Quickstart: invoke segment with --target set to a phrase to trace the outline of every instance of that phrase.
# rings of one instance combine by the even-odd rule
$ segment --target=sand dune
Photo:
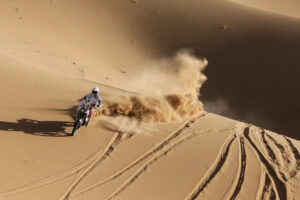
[[[299,109],[299,84],[297,75],[299,62],[298,56],[299,48],[299,20],[247,7],[228,1],[210,1],[204,0],[197,2],[191,1],[187,3],[176,1],[171,4],[167,2],[145,1],[101,1],[97,2],[74,0],[71,6],[69,1],[30,1],[33,3],[23,3],[19,1],[4,1],[1,16],[1,24],[6,28],[1,31],[1,54],[11,58],[27,63],[32,67],[54,71],[73,77],[81,77],[87,80],[101,83],[129,90],[132,85],[130,80],[134,79],[140,72],[149,67],[153,57],[165,57],[175,53],[182,48],[188,48],[193,49],[198,57],[205,57],[211,66],[207,68],[205,74],[210,77],[202,89],[202,97],[205,103],[217,105],[221,101],[231,109],[217,108],[219,114],[265,127],[274,131],[283,133],[293,137],[297,137],[295,123],[290,123],[286,119]],[[297,4],[290,1],[281,4],[274,3],[282,8],[286,6],[297,8]],[[287,99],[289,104],[281,103]]]
[[[224,197],[231,199],[240,198],[251,199],[260,198],[267,199],[269,195],[281,199],[297,198],[297,177],[299,154],[295,142],[286,137],[275,134],[253,126],[229,120],[210,114],[204,113],[198,117],[187,121],[172,133],[156,143],[146,151],[137,147],[147,140],[141,135],[128,139],[133,141],[122,140],[122,133],[116,133],[110,136],[101,150],[97,151],[81,163],[59,173],[2,193],[1,196],[10,199],[20,199],[30,195],[32,199],[44,193],[39,193],[43,187],[50,188],[52,184],[57,185],[72,177],[64,192],[59,199],[87,199],[92,198],[114,199],[137,199],[141,198],[150,199],[194,199],[198,198],[205,199],[220,199]],[[106,175],[103,171],[108,165],[117,169]],[[115,155],[121,160],[125,156],[126,161],[117,161],[108,158]],[[128,151],[135,150],[135,155],[124,155],[124,149]],[[58,196],[60,191],[53,190]],[[126,162],[120,167],[119,162]],[[174,188],[182,188],[174,191]],[[221,125],[225,119],[225,124]],[[214,126],[218,123],[219,127]],[[206,152],[206,154],[199,153]]]
[[[42,200],[145,199],[284,199],[300,199],[299,174],[300,167],[299,119],[299,41],[300,23],[297,14],[298,3],[291,0],[284,3],[277,1],[217,1],[213,0],[189,1],[159,1],[129,0],[123,1],[61,0],[40,1],[36,0],[20,1],[1,0],[0,17],[0,88],[1,92],[0,119],[0,200]],[[77,105],[76,99],[86,94],[93,86],[98,86],[104,102],[102,109],[94,113],[93,120],[87,129],[83,127],[71,138],[74,111]]]

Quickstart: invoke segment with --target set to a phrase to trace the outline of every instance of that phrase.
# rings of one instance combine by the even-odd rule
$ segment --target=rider
[[[102,106],[102,100],[100,96],[98,95],[99,91],[98,87],[94,87],[93,89],[92,87],[92,93],[90,93],[81,98],[76,101],[80,102],[84,101],[88,104],[90,104],[89,112],[88,117],[88,119],[85,125],[87,127],[89,122],[92,115],[93,110]]]

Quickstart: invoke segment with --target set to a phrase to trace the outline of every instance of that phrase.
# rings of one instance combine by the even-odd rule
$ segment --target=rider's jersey
[[[80,101],[81,101],[85,100],[86,102],[94,107],[96,107],[97,102],[99,104],[99,108],[102,104],[102,100],[100,96],[99,95],[95,95],[91,93],[89,94],[88,94],[81,98]]]

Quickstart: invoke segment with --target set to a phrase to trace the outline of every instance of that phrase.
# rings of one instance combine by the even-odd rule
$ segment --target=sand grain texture
[[[1,93],[0,118],[0,200],[85,200],[104,199],[108,200],[163,199],[181,200],[208,199],[250,199],[300,199],[300,146],[299,139],[300,101],[299,66],[300,38],[299,3],[293,0],[285,1],[258,1],[238,0],[234,1],[200,0],[175,1],[113,0],[51,0],[47,1],[33,0],[23,1],[0,0],[0,89]],[[88,128],[82,127],[75,136],[69,137],[73,124],[72,116],[77,105],[76,100],[90,91],[93,86],[100,87],[100,94],[104,101],[103,107],[95,112]]]

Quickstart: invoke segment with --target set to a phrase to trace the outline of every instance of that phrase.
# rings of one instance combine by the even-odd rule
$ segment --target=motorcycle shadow
[[[67,127],[72,127],[73,123],[72,122],[62,121],[42,121],[24,118],[17,120],[17,122],[10,122],[0,121],[0,130],[4,131],[8,131],[23,132],[27,134],[38,135],[38,136],[59,137],[64,137],[71,136],[71,133],[68,133],[66,130]]]

